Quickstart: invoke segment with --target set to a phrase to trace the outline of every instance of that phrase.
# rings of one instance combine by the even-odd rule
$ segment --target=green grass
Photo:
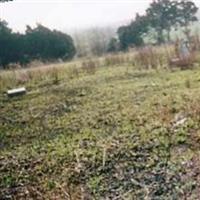
[[[92,74],[82,72],[73,76],[68,75],[69,71],[60,65],[60,69],[49,74],[40,76],[36,75],[31,76],[23,83],[15,81],[9,82],[15,76],[1,73],[0,114],[0,199],[83,199],[87,197],[93,199],[198,199],[200,185],[199,180],[200,116],[200,69],[173,72],[166,70],[155,71],[151,70],[145,71],[140,71],[128,66],[100,67]],[[4,92],[9,88],[24,85],[29,89],[27,95],[20,97],[8,98]],[[184,119],[184,123],[180,123],[179,117]]]

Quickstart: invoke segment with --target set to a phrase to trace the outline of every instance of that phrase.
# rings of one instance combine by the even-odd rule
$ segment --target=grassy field
[[[59,66],[7,72],[0,73],[0,199],[64,199],[75,200],[98,199],[107,200],[112,199],[116,200],[149,199],[157,200],[174,199],[200,199],[200,89],[200,68],[182,71],[158,70],[139,70],[130,65],[106,66],[95,68],[91,73],[87,70],[82,71],[77,68],[71,68],[64,64],[60,64]],[[20,86],[26,86],[28,93],[21,97],[8,98],[5,93],[6,89]]]

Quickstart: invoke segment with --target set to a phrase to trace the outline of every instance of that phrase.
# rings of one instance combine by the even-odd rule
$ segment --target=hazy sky
[[[62,30],[78,29],[87,28],[91,26],[101,26],[108,25],[129,20],[134,18],[136,12],[143,13],[149,4],[153,0],[15,0],[11,2],[0,4],[0,18],[5,19],[9,24],[15,31],[24,31],[26,24],[34,26],[37,23],[41,23],[46,26],[57,29]],[[196,0],[197,5],[200,6],[200,1]]]

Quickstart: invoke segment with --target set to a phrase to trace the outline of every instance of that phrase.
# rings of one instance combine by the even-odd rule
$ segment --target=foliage
[[[167,38],[170,42],[170,33],[172,29],[178,27],[178,26],[185,27],[185,32],[188,37],[189,33],[189,25],[193,22],[198,20],[196,16],[198,9],[193,1],[185,0],[178,1],[172,0],[156,0],[151,3],[144,16],[137,15],[134,21],[133,21],[127,26],[123,26],[118,29],[118,35],[121,45],[121,49],[126,49],[131,46],[141,46],[143,43],[143,36],[149,34],[149,30],[155,30],[157,34],[157,43],[161,43],[165,42],[164,32],[167,32]]]
[[[181,26],[185,27],[189,26],[191,22],[199,21],[198,20],[198,19],[196,15],[197,11],[198,13],[198,8],[195,4],[194,2],[185,0],[183,0],[177,3],[179,8],[177,11],[178,13],[177,12],[178,18],[178,22]]]
[[[164,41],[163,31],[165,30],[168,31],[168,39],[170,39],[169,36],[170,32],[172,27],[176,24],[177,12],[178,7],[176,2],[175,1],[165,0],[156,0],[158,1],[153,1],[150,5],[150,7],[146,10],[147,14],[151,27],[155,29],[157,33],[157,39],[158,43],[163,43]]]
[[[185,28],[185,33],[189,40],[190,38],[190,32],[189,25],[193,22],[198,21],[196,14],[198,12],[198,8],[195,4],[194,2],[190,1],[183,0],[177,3],[178,5],[181,9],[178,9],[177,12],[177,19],[178,23],[180,26]]]
[[[136,20],[131,22],[131,24],[127,26],[123,26],[118,29],[118,35],[121,47],[121,49],[125,50],[131,45],[136,46],[140,46],[143,44],[143,40],[142,35],[146,33],[148,30],[148,26],[147,22],[148,22],[147,18],[144,16],[140,16],[138,13],[136,16]]]
[[[190,23],[198,20],[196,16],[198,9],[195,4],[194,2],[186,0],[177,1],[163,0],[157,0],[150,4],[150,6],[147,10],[147,14],[148,18],[150,21],[151,27],[152,27],[156,30],[158,38],[158,43],[163,43],[164,41],[163,30],[167,31],[168,35],[168,40],[170,40],[170,32],[172,28],[173,27],[177,26],[181,26],[187,28],[186,32],[187,31],[190,24]]]
[[[25,38],[26,42],[27,49],[26,50],[27,54],[33,59],[42,59],[46,60],[62,58],[64,59],[68,59],[72,58],[75,54],[75,48],[71,37],[65,34],[55,30],[51,31],[51,30],[39,24],[36,28],[32,29],[31,27],[27,27]]]
[[[108,44],[107,52],[117,52],[119,49],[119,44],[117,39],[115,38],[111,38],[111,39]]]
[[[11,62],[17,62],[21,60],[23,56],[23,38],[21,34],[16,33],[12,33],[12,30],[10,29],[5,21],[0,21],[0,42],[1,46],[0,53],[0,65],[2,65],[4,66]]]
[[[39,24],[38,24],[36,28],[32,29],[32,28],[28,26],[25,34],[15,33],[14,34],[10,28],[8,28],[8,24],[4,21],[0,21],[0,42],[1,46],[0,55],[0,65],[6,67],[10,63],[18,63],[25,64],[30,61],[35,59],[39,59],[45,61],[53,60],[61,58],[61,59],[65,60],[73,58],[76,52],[73,42],[72,38],[68,35],[61,32],[55,30],[51,31],[51,30]]]

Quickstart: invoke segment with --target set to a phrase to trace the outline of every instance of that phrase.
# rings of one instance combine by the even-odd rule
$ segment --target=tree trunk
[[[157,30],[157,35],[158,33],[157,37],[157,41],[159,45],[160,44],[164,43],[163,28],[162,30],[161,28]]]
[[[171,30],[169,28],[167,31],[167,39],[169,43],[171,41],[171,37],[170,34]]]
[[[186,24],[184,32],[188,41],[189,43],[190,41],[190,33],[191,31],[189,27],[188,28],[188,24],[187,26]]]

